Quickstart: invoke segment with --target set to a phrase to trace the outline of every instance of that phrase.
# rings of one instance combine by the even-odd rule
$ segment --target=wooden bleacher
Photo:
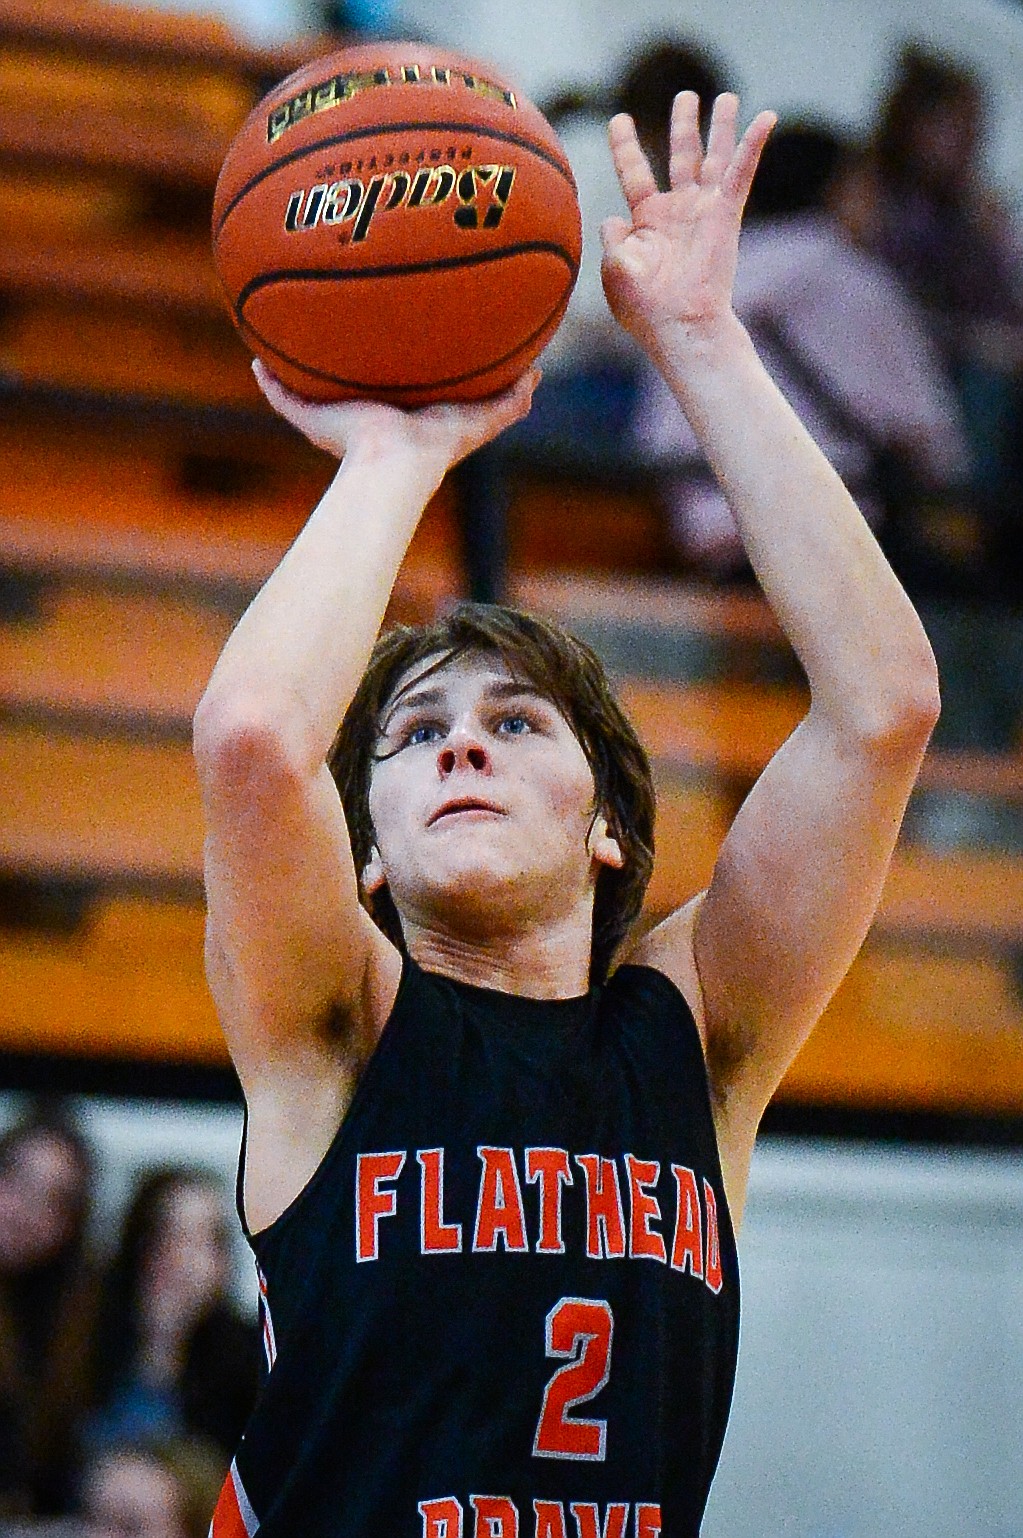
[[[223,1055],[202,981],[201,827],[197,791],[187,743],[170,741],[139,743],[9,725],[0,730],[0,772],[6,785],[21,788],[8,807],[0,840],[0,869],[25,878],[54,873],[88,883],[96,894],[81,930],[50,937],[15,931],[0,942],[0,1039],[7,1050],[43,1050],[62,1042],[66,1051],[219,1061]],[[941,856],[903,849],[896,859],[872,939],[785,1084],[792,1100],[895,1104],[1018,1114],[1023,1080],[1023,1006],[1004,945],[1018,945],[1023,911],[1023,861]],[[727,824],[727,810],[712,786],[680,788],[669,783],[660,785],[659,856],[649,898],[652,918],[705,883]],[[947,952],[934,947],[942,937],[953,942]]]
[[[233,616],[221,606],[172,593],[85,585],[82,581],[51,582],[28,590],[34,612],[29,621],[0,625],[0,672],[4,710],[37,716],[66,714],[135,727],[141,732],[187,731],[187,722],[232,627]]]
[[[241,600],[241,587],[225,605],[222,587],[125,587],[125,571],[57,575],[47,566],[39,589],[28,588],[27,613],[0,627],[0,775],[11,790],[0,835],[0,869],[20,878],[44,879],[51,874],[87,882],[97,893],[81,937],[56,937],[51,982],[26,1004],[22,986],[45,964],[46,941],[15,933],[0,948],[1,993],[19,1004],[0,1018],[0,1040],[12,1051],[30,1039],[41,1050],[68,1014],[79,1022],[73,1042],[115,1055],[129,1041],[150,1056],[217,1061],[197,942],[189,965],[154,957],[148,981],[133,986],[133,1000],[162,989],[174,1008],[147,1006],[145,1034],[127,1030],[122,974],[111,966],[92,918],[114,905],[122,935],[139,925],[127,952],[144,956],[156,923],[176,913],[184,934],[201,932],[201,822],[187,735],[190,712]],[[1002,1112],[1023,1105],[1017,1058],[1023,1017],[1012,982],[1011,954],[1023,938],[1023,859],[990,855],[943,855],[906,845],[896,856],[871,943],[786,1083],[789,1099],[855,1102],[868,1093],[873,1101]],[[750,774],[799,712],[800,696],[793,688],[656,686],[627,679],[621,691],[654,756],[659,782],[658,858],[647,907],[653,919],[707,882],[733,806],[728,787],[736,773]]]
[[[0,254],[0,599],[0,784],[0,879],[13,891],[70,882],[84,905],[79,921],[51,929],[0,925],[0,1051],[212,1064],[226,1060],[202,975],[201,820],[188,740],[191,710],[234,618],[279,559],[328,481],[332,465],[276,420],[261,399],[220,297],[207,240],[212,189],[226,145],[262,88],[325,46],[315,39],[274,55],[238,44],[218,22],[78,0],[6,0],[0,11],[0,218],[8,237]],[[684,628],[732,660],[722,674],[671,683],[625,675],[621,693],[654,759],[659,791],[658,857],[647,908],[652,920],[706,883],[737,798],[806,707],[798,679],[760,677],[742,661],[780,646],[778,628],[757,596],[690,589],[669,574],[664,532],[649,492],[567,484],[524,473],[515,483],[508,538],[517,599],[570,623]],[[873,934],[821,1026],[790,1072],[782,1094],[791,1101],[1023,1115],[1023,1013],[1015,961],[1023,947],[1023,857],[977,851],[946,854],[905,843],[897,853]],[[396,614],[424,618],[461,589],[454,500],[444,491],[428,512],[400,578]],[[922,782],[932,787],[1023,799],[1023,755],[928,755]]]
[[[1023,1009],[1007,969],[993,957],[944,957],[920,951],[902,955],[872,941],[865,947],[833,1004],[787,1076],[782,1098],[798,1102],[1019,1115],[1023,1072]],[[4,1051],[225,1064],[226,1054],[202,975],[202,904],[140,895],[98,895],[83,924],[70,935],[0,929],[0,1039]]]
[[[32,397],[32,407],[0,419],[0,453],[6,469],[0,503],[0,568],[27,575],[100,579],[152,589],[172,584],[202,590],[239,610],[276,565],[326,487],[335,466],[267,413],[186,411],[180,402],[44,393]],[[461,569],[453,496],[443,487],[420,525],[408,555],[394,609],[396,618],[420,620],[459,590]]]
[[[223,300],[214,274],[205,260],[205,241],[168,233],[145,244],[100,231],[90,238],[83,236],[72,246],[55,243],[49,234],[0,249],[0,286],[6,294],[21,297],[56,296],[93,305],[112,303],[133,307],[151,306],[158,311],[200,316],[203,320],[220,319]],[[0,197],[0,223],[8,224],[7,212]],[[18,343],[27,351],[28,343]]]
[[[6,720],[0,727],[0,774],[10,790],[0,841],[0,868],[31,876],[56,871],[102,883],[178,887],[198,893],[201,883],[201,821],[185,720],[170,713],[168,698],[160,711],[144,712],[150,680],[132,700],[110,695],[108,678],[94,672],[92,686],[55,705],[52,687],[33,701],[24,685],[17,699],[0,699]],[[897,852],[875,926],[876,934],[901,941],[953,941],[964,934],[993,948],[1019,946],[1023,938],[1023,858],[987,853],[943,854],[906,845]],[[732,805],[715,780],[679,781],[676,763],[658,763],[658,859],[648,896],[648,911],[658,917],[707,883]],[[179,677],[170,681],[179,689],[189,681]],[[194,687],[194,652],[189,664]],[[139,721],[149,735],[139,738]]]
[[[230,405],[259,409],[261,397],[251,373],[250,359],[232,328],[223,320],[178,317],[153,309],[137,310],[117,303],[85,303],[74,297],[48,293],[34,296],[29,304],[11,306],[0,325],[0,366],[27,383],[61,384],[76,389],[202,402],[211,407]]]
[[[100,3],[96,0],[5,0],[0,12],[0,48],[35,46],[51,61],[122,60],[133,66],[178,66],[189,61],[224,72],[231,81],[243,80],[262,88],[324,51],[324,39],[313,35],[269,48],[253,45],[238,37],[221,18],[179,10],[167,12],[155,7]]]
[[[213,188],[228,145],[267,85],[321,48],[323,43],[300,45],[278,55],[240,45],[220,22],[79,0],[69,6],[52,0],[6,0],[0,16],[0,213],[8,237],[0,254],[0,368],[21,378],[99,390],[173,396],[259,404],[244,349],[234,334],[215,276],[208,235]]]
[[[94,577],[66,575],[73,564],[70,554],[62,556],[64,579],[43,586],[32,624],[0,625],[0,699],[8,710],[65,710],[145,719],[184,734],[203,685],[249,589],[247,582],[267,574],[283,551],[285,543],[259,541],[250,552],[251,565],[241,568],[233,603],[217,589],[157,595],[143,587],[108,586]],[[701,772],[718,782],[750,783],[806,709],[805,692],[797,685],[766,685],[728,678],[718,683],[675,684],[625,677],[618,691],[652,758],[667,772],[675,767],[691,780]],[[957,789],[1023,800],[1023,752],[988,755],[932,750],[920,775],[922,787]],[[52,568],[33,564],[43,553],[11,541],[5,553],[0,523],[0,564],[44,573]],[[438,509],[429,545],[441,546],[453,536],[450,523]],[[142,562],[134,546],[124,557],[137,576]],[[206,564],[189,574],[200,581],[213,576]],[[427,567],[433,557],[426,541],[417,555]],[[424,584],[417,589],[424,605],[429,603]],[[447,584],[441,584],[435,597],[447,596]],[[453,589],[458,574],[447,573]],[[28,525],[38,534],[38,520]]]
[[[223,1041],[205,983],[202,964],[204,914],[201,904],[153,896],[99,894],[89,906],[83,923],[70,934],[48,934],[17,928],[0,931],[0,1050],[9,1053],[51,1053],[55,1056],[227,1064]]]

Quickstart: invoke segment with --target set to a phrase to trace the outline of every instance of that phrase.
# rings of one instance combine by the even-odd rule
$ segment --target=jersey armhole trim
[[[611,980],[626,972],[641,973],[656,981],[655,985],[667,993],[686,1023],[685,1034],[691,1037],[695,1055],[699,1063],[699,1080],[712,1135],[718,1182],[725,1218],[734,1248],[736,1244],[733,1224],[725,1190],[722,1161],[706,1054],[692,1008],[678,984],[659,968],[643,963],[624,963],[614,971]]]
[[[380,1058],[389,1054],[396,1033],[395,1026],[403,1010],[406,995],[418,970],[407,954],[403,952],[401,976],[391,1011],[354,1091],[350,1102],[322,1158],[302,1188],[269,1224],[253,1233],[248,1226],[244,1210],[244,1177],[248,1130],[248,1104],[243,1101],[243,1123],[235,1190],[235,1204],[243,1235],[257,1259],[264,1242],[283,1228],[323,1179],[357,1107],[366,1096],[377,1074]]]

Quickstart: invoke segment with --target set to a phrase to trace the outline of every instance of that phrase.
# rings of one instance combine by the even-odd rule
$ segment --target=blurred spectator
[[[649,160],[661,190],[668,190],[669,149],[667,129],[675,96],[682,91],[694,91],[699,98],[701,132],[706,133],[714,99],[728,88],[722,66],[703,49],[673,37],[666,37],[653,42],[629,61],[612,97],[611,111],[628,113],[633,119],[640,143]]]
[[[455,472],[463,524],[469,595],[482,602],[501,599],[505,578],[505,528],[508,461],[520,460],[583,479],[635,474],[628,435],[642,359],[638,349],[613,321],[604,300],[600,276],[600,222],[623,206],[607,142],[608,117],[619,111],[629,111],[663,181],[667,179],[667,125],[672,100],[680,90],[696,90],[705,124],[714,99],[726,86],[721,68],[708,53],[678,37],[657,37],[628,60],[619,79],[591,86],[569,85],[540,105],[563,138],[578,183],[583,229],[582,265],[564,323],[542,358],[544,373],[530,416],[495,444],[468,458]]]
[[[968,472],[968,450],[954,397],[922,320],[888,268],[853,244],[835,211],[845,198],[844,177],[848,151],[829,128],[796,125],[777,129],[765,148],[747,208],[734,291],[736,307],[772,376],[852,491],[869,521],[880,529],[888,514],[894,521],[881,538],[896,536],[895,519],[909,517],[915,499],[945,493],[963,482]],[[727,577],[744,568],[745,557],[729,507],[700,456],[690,427],[661,377],[647,369],[633,430],[645,460],[660,471],[663,494],[674,540],[683,560],[710,576]]]
[[[124,1219],[120,1242],[102,1283],[94,1373],[94,1408],[89,1437],[95,1446],[123,1439],[196,1434],[209,1440],[230,1459],[254,1401],[258,1378],[259,1333],[256,1324],[241,1317],[230,1300],[230,1233],[221,1183],[213,1174],[199,1169],[174,1167],[152,1171],[142,1178]]]
[[[880,111],[873,149],[878,197],[871,240],[926,309],[956,378],[974,453],[976,489],[995,500],[1005,496],[1019,470],[1019,439],[1023,426],[1020,385],[1023,378],[1023,248],[1004,207],[985,180],[981,165],[986,100],[980,82],[966,69],[911,45],[901,55],[892,87]]]
[[[677,36],[658,36],[626,60],[619,78],[591,86],[569,85],[540,105],[563,139],[578,185],[583,227],[583,253],[581,269],[563,326],[545,357],[545,368],[576,369],[590,361],[598,364],[609,356],[635,362],[639,351],[611,319],[603,295],[600,273],[600,224],[606,216],[625,211],[607,141],[607,123],[613,114],[624,111],[634,118],[639,137],[662,188],[668,184],[667,126],[674,97],[681,90],[694,90],[700,99],[701,126],[706,130],[714,98],[728,88],[724,68],[703,49]]]
[[[197,1439],[182,1438],[163,1442],[114,1444],[95,1455],[84,1470],[81,1495],[82,1538],[206,1538],[225,1468],[215,1450]]]
[[[0,1137],[0,1514],[65,1512],[72,1496],[78,1424],[86,1396],[89,1347],[95,1289],[86,1245],[91,1199],[91,1162],[87,1145],[65,1109],[58,1103],[38,1102],[24,1119]]]
[[[393,35],[397,19],[398,6],[395,0],[328,0],[322,8],[322,25],[324,32],[337,34],[347,44]]]

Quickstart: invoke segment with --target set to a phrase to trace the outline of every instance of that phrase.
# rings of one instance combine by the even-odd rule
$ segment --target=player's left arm
[[[644,345],[675,393],[728,497],[756,574],[806,673],[811,689],[810,711],[758,780],[725,839],[708,890],[647,937],[632,957],[658,967],[678,982],[693,1004],[704,1037],[729,1196],[734,1208],[741,1202],[756,1126],[779,1081],[852,963],[874,916],[907,801],[939,709],[934,657],[917,615],[847,491],[765,372],[730,303],[741,211],[772,117],[762,113],[736,146],[736,99],[718,99],[706,152],[698,136],[695,99],[683,94],[676,103],[672,132],[672,191],[658,195],[628,119],[612,122],[612,145],[632,218],[605,226],[605,286],[615,315]]]

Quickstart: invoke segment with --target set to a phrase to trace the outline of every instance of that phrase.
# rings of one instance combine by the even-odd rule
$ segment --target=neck
[[[405,937],[409,953],[420,967],[461,982],[529,998],[555,1000],[577,997],[588,992],[591,942],[589,927],[583,929],[575,917],[532,931],[493,935],[481,940],[406,922]]]

